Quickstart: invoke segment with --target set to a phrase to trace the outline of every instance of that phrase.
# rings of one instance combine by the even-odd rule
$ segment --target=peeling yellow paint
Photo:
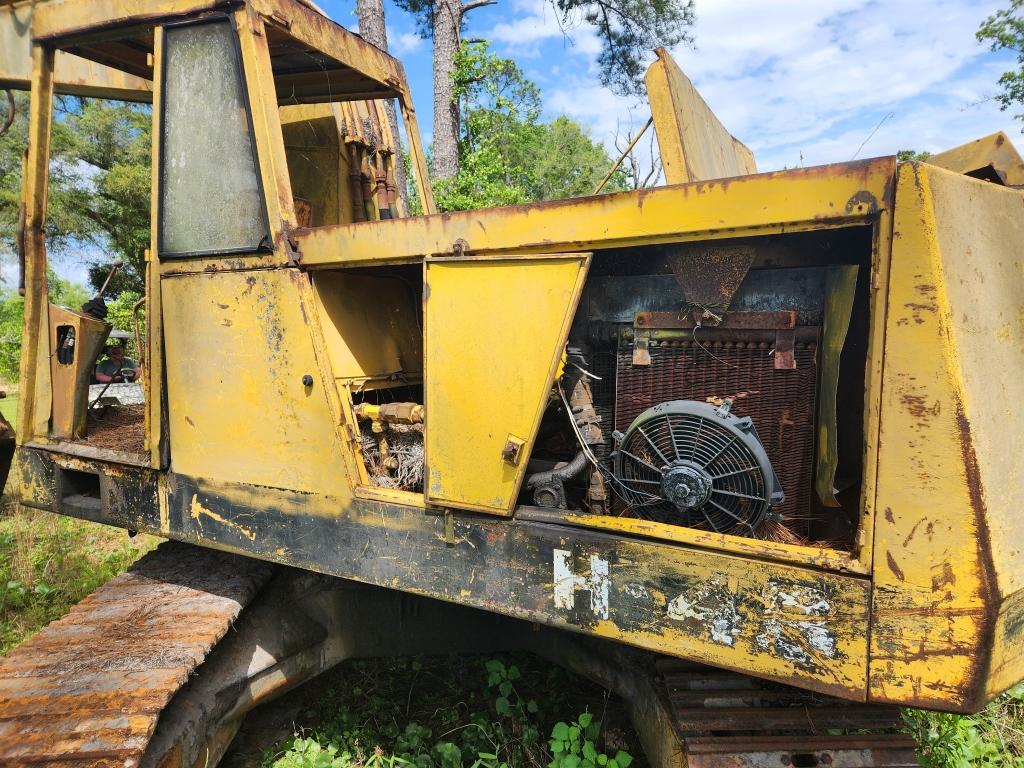
[[[198,522],[201,528],[201,517],[204,516],[220,524],[228,527],[236,531],[246,538],[251,542],[255,541],[256,534],[243,526],[231,520],[227,519],[215,512],[205,507],[199,500],[198,496],[194,494],[190,506],[190,517]]]

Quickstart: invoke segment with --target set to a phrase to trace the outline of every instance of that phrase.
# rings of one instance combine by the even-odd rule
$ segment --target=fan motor
[[[784,501],[784,494],[751,419],[730,414],[731,401],[727,400],[720,406],[689,400],[663,402],[641,413],[624,435],[616,434],[618,444],[614,457],[614,474],[621,494],[625,496],[633,513],[641,518],[741,536],[757,536],[760,528],[771,516],[771,507]]]

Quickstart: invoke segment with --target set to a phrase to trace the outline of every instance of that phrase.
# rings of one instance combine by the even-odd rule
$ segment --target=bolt
[[[312,375],[308,374],[304,374],[302,378],[302,384],[307,387],[311,387],[314,382]]]

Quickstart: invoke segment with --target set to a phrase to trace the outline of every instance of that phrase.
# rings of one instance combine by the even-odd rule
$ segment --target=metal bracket
[[[649,345],[651,337],[651,330],[634,323],[632,363],[635,366],[647,366],[651,365],[651,356],[649,350]]]
[[[513,466],[517,466],[521,458],[522,449],[526,441],[523,439],[510,434],[502,451],[502,459]]]
[[[795,330],[792,329],[776,330],[774,353],[774,368],[777,370],[791,370],[796,369],[795,350],[795,339],[796,335]]]

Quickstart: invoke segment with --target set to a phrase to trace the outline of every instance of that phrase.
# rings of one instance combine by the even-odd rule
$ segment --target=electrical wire
[[[570,424],[584,454],[590,462],[608,483],[621,499],[631,507],[644,506],[664,501],[659,496],[628,488],[613,472],[602,464],[585,441],[572,413],[573,413],[560,380],[557,384],[558,392],[569,419]],[[648,497],[646,501],[640,504],[635,501],[637,496]]]

